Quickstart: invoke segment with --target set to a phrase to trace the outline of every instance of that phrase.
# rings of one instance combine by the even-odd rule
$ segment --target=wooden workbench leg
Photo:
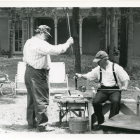
[[[139,103],[137,103],[137,116],[139,116]]]
[[[93,104],[89,102],[88,105],[89,119],[89,130],[91,131],[92,128],[94,123],[97,121],[97,118],[94,112],[94,110],[92,105]],[[105,104],[104,106],[103,104],[102,111],[103,109],[103,114],[106,114],[110,109],[110,104]]]
[[[83,112],[79,111],[79,117],[82,117],[82,113]]]
[[[62,116],[61,118],[62,114],[60,109],[59,116],[59,121],[61,126],[62,120]]]
[[[82,117],[85,117],[85,109],[82,113]]]
[[[92,122],[92,118],[90,113],[88,119],[89,117],[89,131],[93,130],[92,129],[92,125],[91,127]]]
[[[88,102],[88,112],[89,126],[89,131],[93,130],[92,129],[93,119],[94,116],[92,115],[94,112],[92,104],[92,102]]]

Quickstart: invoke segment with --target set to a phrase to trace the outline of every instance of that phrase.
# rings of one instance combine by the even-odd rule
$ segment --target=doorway
[[[51,28],[51,32],[50,33],[52,37],[50,37],[48,38],[48,42],[53,45],[55,44],[54,39],[54,20],[51,18],[36,18],[34,21],[34,29],[38,26],[42,25],[46,25],[50,27]]]

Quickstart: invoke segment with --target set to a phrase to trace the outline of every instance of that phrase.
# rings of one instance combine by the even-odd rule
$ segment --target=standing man
[[[25,84],[27,89],[27,115],[28,129],[32,129],[37,127],[37,130],[41,132],[44,131],[49,131],[53,130],[52,128],[47,125],[48,120],[47,107],[49,104],[49,96],[48,81],[47,76],[49,72],[49,63],[48,56],[51,55],[58,55],[65,52],[73,43],[73,38],[71,37],[68,39],[66,43],[58,45],[52,45],[50,44],[46,41],[50,35],[50,32],[51,28],[45,25],[40,25],[35,31],[35,36],[34,36],[26,41],[23,51],[23,61],[26,62],[25,80]]]
[[[92,79],[93,81],[97,79],[99,81],[100,85],[98,89],[94,99],[93,100],[93,104],[95,115],[97,116],[98,124],[97,129],[100,129],[100,123],[101,125],[104,121],[104,116],[102,112],[102,104],[100,103],[103,103],[108,100],[111,102],[111,105],[109,118],[110,118],[119,113],[120,107],[121,93],[120,89],[123,90],[127,90],[129,82],[129,77],[125,70],[120,66],[117,64],[115,64],[110,61],[107,53],[103,51],[99,51],[96,55],[94,60],[92,61],[98,64],[98,66],[93,69],[91,70],[93,71],[86,73],[88,74],[80,74],[76,73],[77,77],[87,79],[91,81]],[[107,90],[108,89],[110,90]],[[116,90],[117,89],[119,90]]]

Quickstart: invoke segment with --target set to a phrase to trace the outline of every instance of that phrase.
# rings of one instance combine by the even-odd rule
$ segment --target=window
[[[29,38],[28,35],[28,24],[27,20],[23,20],[22,23],[22,51],[24,46],[24,45],[28,38]]]
[[[15,42],[15,51],[22,51],[22,22],[20,21],[21,22],[16,22],[15,27],[15,38],[14,36]]]
[[[12,43],[14,47],[13,46],[13,50],[14,54],[16,52],[21,52],[23,51],[23,47],[25,43],[28,38],[28,22],[25,20],[21,21],[19,21],[15,23],[14,30],[14,34],[13,32],[13,28],[10,20],[9,23],[9,41],[10,39],[9,44],[9,46],[11,42]],[[13,43],[12,41],[13,39]],[[14,35],[11,35],[12,34]]]

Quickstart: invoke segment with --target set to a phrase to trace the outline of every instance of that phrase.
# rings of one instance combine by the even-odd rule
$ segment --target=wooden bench
[[[80,98],[82,99],[70,98],[62,98],[58,99],[53,99],[54,102],[58,103],[59,111],[58,109],[59,113],[59,120],[60,124],[62,123],[62,119],[63,119],[65,115],[67,119],[67,114],[70,113],[71,115],[71,111],[73,113],[78,117],[83,117],[81,116],[85,117],[85,112],[88,104],[88,100],[86,99],[84,99]],[[82,113],[83,111],[83,115]]]
[[[139,103],[140,105],[139,98],[140,98],[138,94],[137,96],[137,99],[121,99],[121,107],[120,112],[121,112],[126,115],[137,116],[139,116]],[[93,109],[92,103],[90,100],[88,103],[89,123],[89,130],[91,131],[93,125],[97,120],[96,116]],[[106,101],[103,105],[102,109],[104,116],[109,110],[110,112],[110,105],[111,105],[110,101]],[[126,105],[124,104],[135,104],[136,106],[136,113],[135,113]]]
[[[121,108],[120,112],[121,112],[126,115],[137,116],[139,116],[140,115],[139,111],[140,97],[140,92],[136,92],[138,93],[135,93],[135,99],[121,99]],[[93,125],[97,120],[95,113],[94,115],[94,110],[92,105],[92,101],[91,98],[92,98],[90,94],[92,92],[88,93],[86,91],[86,93],[85,93],[83,94],[85,98],[86,102],[84,101],[79,100],[73,103],[69,102],[68,106],[73,107],[84,107],[85,109],[85,103],[89,104],[88,105],[88,113],[85,114],[88,114],[89,122],[89,130],[91,131]],[[110,112],[110,101],[106,101],[103,105],[103,112],[104,116],[109,110]],[[136,113],[135,113],[125,104],[132,104],[136,105]],[[67,110],[64,111],[66,111],[65,113],[63,114],[62,115],[60,111],[59,113],[60,117],[59,115],[60,123],[62,119],[65,115],[65,114],[66,113],[67,114],[68,113]],[[65,108],[65,101],[63,102],[61,100],[57,99],[55,99],[54,102],[58,102],[64,103],[64,104],[62,104]],[[76,90],[73,90],[73,93],[80,94],[80,92]],[[87,94],[86,96],[85,94],[87,93]]]

